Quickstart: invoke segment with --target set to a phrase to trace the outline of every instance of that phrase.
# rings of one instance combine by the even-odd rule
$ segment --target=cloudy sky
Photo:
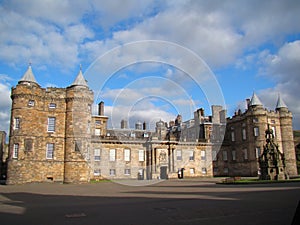
[[[144,120],[150,124],[160,119],[167,121],[175,118],[177,114],[183,114],[183,120],[191,119],[194,109],[205,107],[206,114],[210,114],[210,105],[221,104],[227,108],[230,117],[235,110],[246,107],[244,101],[255,91],[267,109],[274,110],[279,92],[294,115],[294,129],[300,129],[300,102],[298,90],[300,86],[300,1],[291,0],[281,1],[245,1],[190,1],[186,0],[174,1],[121,0],[117,1],[77,0],[0,0],[0,129],[8,131],[10,107],[10,88],[15,86],[26,70],[30,61],[37,82],[42,86],[68,87],[73,81],[79,71],[80,65],[91,89],[95,92],[95,104],[102,100],[106,103],[106,114],[112,118],[112,125],[118,127],[121,119],[128,119],[131,125],[137,120]]]

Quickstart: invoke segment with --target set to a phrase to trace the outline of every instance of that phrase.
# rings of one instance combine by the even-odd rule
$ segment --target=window
[[[190,150],[189,153],[189,159],[190,161],[194,161],[194,150]]]
[[[253,123],[257,123],[258,122],[258,118],[253,118]]]
[[[100,136],[101,134],[101,129],[97,128],[95,130],[95,134],[96,136]]]
[[[245,140],[246,140],[246,129],[244,127],[242,130],[242,139]]]
[[[235,140],[235,134],[233,130],[231,133],[231,141],[234,142]]]
[[[215,161],[217,160],[217,152],[218,151],[214,150],[212,152],[212,160]]]
[[[48,132],[55,132],[55,128],[56,118],[54,117],[48,117]]]
[[[227,174],[228,174],[229,171],[228,168],[225,167],[223,170],[224,173]]]
[[[109,161],[115,161],[116,159],[116,150],[114,149],[110,149],[109,154]]]
[[[100,156],[100,149],[94,149],[94,161],[100,161],[101,157]]]
[[[101,174],[101,170],[99,169],[95,169],[94,172],[94,176],[100,176]]]
[[[232,160],[234,160],[235,162],[236,158],[236,151],[234,150],[232,150]]]
[[[49,143],[47,144],[46,155],[46,159],[53,159],[54,153],[54,143]]]
[[[256,154],[256,158],[259,158],[261,155],[261,151],[260,147],[256,147],[255,150]]]
[[[259,128],[258,127],[254,127],[254,135],[255,137],[259,136]]]
[[[273,132],[274,138],[276,135],[276,130],[275,126],[272,126],[271,129]]]
[[[176,150],[176,156],[177,160],[182,160],[182,151],[180,150]]]
[[[201,160],[206,160],[206,151],[205,150],[201,150]]]
[[[14,128],[15,130],[20,129],[20,118],[18,117],[17,116],[14,120]]]
[[[275,124],[275,120],[271,120],[271,124]]]
[[[28,102],[28,106],[33,107],[35,105],[35,101],[33,100],[29,100]]]
[[[130,149],[124,149],[124,161],[128,162],[129,160],[130,162]]]
[[[50,109],[55,109],[56,107],[56,103],[50,103],[49,106]]]
[[[244,160],[248,160],[248,152],[246,148],[244,150],[243,148]]]
[[[32,151],[33,145],[33,140],[31,139],[25,139],[24,142],[24,150],[27,151]]]
[[[143,162],[145,157],[144,152],[144,150],[139,150],[138,155],[139,153],[139,161],[142,162]]]
[[[116,170],[114,169],[110,169],[110,176],[115,176],[116,174]]]
[[[14,144],[13,147],[13,153],[12,158],[17,159],[18,158],[19,148],[19,144]]]
[[[227,151],[223,151],[223,160],[226,161],[228,160],[227,153]]]
[[[201,169],[202,173],[202,174],[206,174],[207,173],[207,169],[204,167]]]
[[[144,133],[144,138],[149,137],[149,134],[148,133]]]
[[[125,175],[130,175],[131,174],[131,170],[129,169],[125,169],[124,172]]]
[[[80,152],[82,148],[82,144],[81,141],[75,141],[75,150],[76,152]]]
[[[190,168],[190,174],[193,175],[195,174],[195,169],[194,168]]]

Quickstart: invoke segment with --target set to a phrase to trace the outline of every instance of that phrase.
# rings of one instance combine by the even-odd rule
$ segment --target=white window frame
[[[99,128],[95,128],[95,136],[100,136],[101,134],[101,129]]]
[[[55,132],[56,128],[56,117],[48,117],[48,121],[47,130],[49,132]]]
[[[138,150],[139,160],[139,162],[144,162],[145,160],[145,154],[144,150]]]
[[[110,169],[109,172],[110,176],[116,176],[116,169]]]
[[[195,173],[195,168],[190,168],[189,171],[191,175],[194,175]]]
[[[201,150],[201,160],[206,160],[206,151],[205,150]]]
[[[194,150],[189,150],[189,161],[194,161],[195,159],[195,155]]]
[[[182,150],[181,149],[177,149],[176,152],[176,158],[178,161],[182,160]]]
[[[47,143],[46,146],[46,159],[53,159],[54,157],[54,146],[55,148],[54,143]]]
[[[99,169],[94,169],[94,176],[101,176],[101,170]]]
[[[13,151],[12,158],[14,159],[18,159],[19,151],[19,144],[17,143],[16,142],[13,146]]]
[[[33,107],[35,104],[35,100],[32,100],[32,99],[28,101],[28,106]]]
[[[124,161],[129,162],[131,157],[131,153],[130,149],[124,149]]]
[[[126,168],[125,170],[124,168],[124,175],[131,175],[131,169]]]
[[[259,135],[259,127],[254,127],[253,130],[255,138],[256,137],[260,136]]]
[[[94,149],[94,161],[100,161],[101,159],[101,150],[99,149]]]
[[[16,130],[20,129],[20,118],[19,117],[15,117],[14,120],[14,130]]]
[[[116,149],[110,149],[109,152],[109,161],[113,162],[116,161]]]
[[[49,108],[51,109],[55,109],[57,107],[56,103],[49,103]]]

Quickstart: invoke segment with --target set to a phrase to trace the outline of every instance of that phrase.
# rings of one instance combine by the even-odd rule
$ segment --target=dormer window
[[[33,100],[29,100],[28,102],[28,106],[33,107],[35,105],[35,101]]]

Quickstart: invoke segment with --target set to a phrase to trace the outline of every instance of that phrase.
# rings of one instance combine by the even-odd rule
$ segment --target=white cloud
[[[11,80],[11,79],[6,76],[8,75],[0,75],[0,130],[4,130],[8,135],[8,131],[10,120],[10,108],[11,104],[10,93],[10,87],[11,87],[10,83],[7,82]]]
[[[300,101],[299,96],[300,78],[299,74],[300,68],[300,41],[294,41],[283,45],[276,54],[269,54],[266,58],[265,65],[265,74],[276,83],[275,87],[264,90],[260,93],[265,103],[269,108],[274,109],[275,107],[278,94],[280,93],[283,99],[286,103],[289,108],[294,114],[294,127],[298,129],[300,128]]]

